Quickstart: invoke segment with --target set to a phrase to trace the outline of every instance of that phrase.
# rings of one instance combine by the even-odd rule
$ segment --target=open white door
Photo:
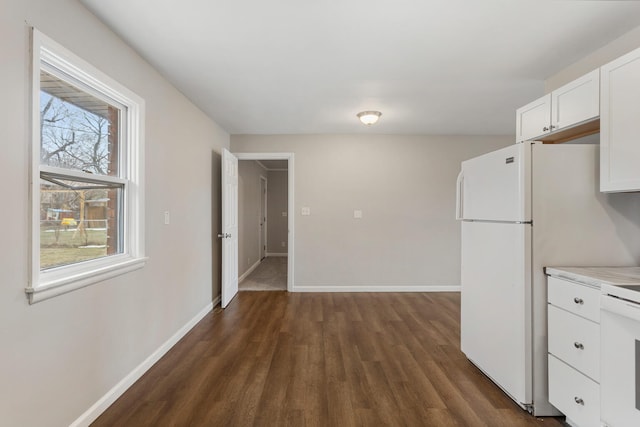
[[[222,233],[218,236],[222,238],[222,271],[221,304],[222,308],[226,307],[238,292],[238,160],[232,153],[223,148],[222,159],[222,174],[221,181],[222,187],[221,191],[222,201]]]

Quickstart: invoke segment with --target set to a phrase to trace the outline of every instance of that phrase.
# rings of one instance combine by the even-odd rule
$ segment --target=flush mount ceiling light
[[[368,125],[372,125],[376,123],[379,119],[382,113],[378,111],[365,111],[358,113],[357,116],[363,124]]]

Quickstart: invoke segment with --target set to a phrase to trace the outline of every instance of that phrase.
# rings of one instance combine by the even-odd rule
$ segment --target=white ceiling
[[[574,62],[640,24],[640,1],[486,0],[152,0],[81,0],[195,103],[231,134],[329,133],[444,134],[514,134],[516,108],[542,95],[544,80]],[[383,112],[380,122],[369,128],[357,123],[356,112],[372,109]]]

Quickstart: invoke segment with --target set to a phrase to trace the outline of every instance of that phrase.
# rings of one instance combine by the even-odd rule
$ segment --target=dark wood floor
[[[458,293],[313,294],[277,292],[242,292],[223,312],[219,307],[207,316],[100,417],[93,426],[448,426],[535,426],[556,427],[564,425],[560,418],[536,419],[518,407],[466,360],[459,347],[460,298]]]

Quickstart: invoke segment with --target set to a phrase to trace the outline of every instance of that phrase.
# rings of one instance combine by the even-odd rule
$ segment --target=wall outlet
[[[301,215],[303,216],[307,216],[311,215],[311,212],[310,207],[302,207],[301,210]]]
[[[286,247],[286,244],[283,240],[281,243],[281,247]]]
[[[363,216],[362,211],[360,210],[354,210],[353,217],[355,219],[361,219]]]
[[[282,217],[287,217],[287,212],[282,212]]]

